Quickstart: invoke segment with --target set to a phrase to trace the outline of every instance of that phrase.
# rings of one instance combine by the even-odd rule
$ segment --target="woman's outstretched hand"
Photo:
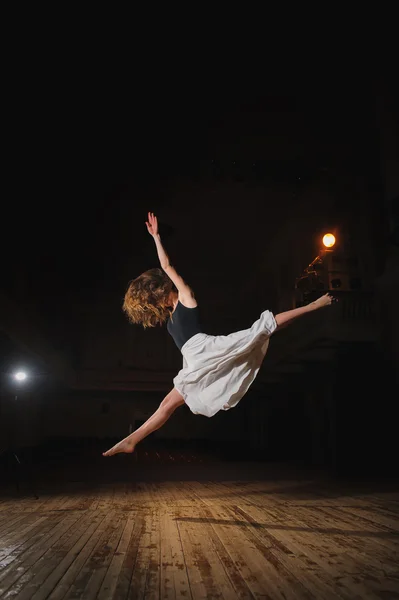
[[[317,299],[317,300],[313,303],[319,307],[322,307],[330,305],[337,300],[328,293],[327,293]]]
[[[157,219],[154,215],[153,213],[149,212],[148,215],[148,221],[146,221],[146,224],[148,232],[154,237],[158,234],[158,224]]]

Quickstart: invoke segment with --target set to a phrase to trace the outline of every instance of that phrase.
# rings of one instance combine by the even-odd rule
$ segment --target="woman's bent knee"
[[[181,394],[174,388],[164,399],[161,403],[161,407],[169,411],[173,412],[177,408],[183,404],[184,404],[184,400]]]

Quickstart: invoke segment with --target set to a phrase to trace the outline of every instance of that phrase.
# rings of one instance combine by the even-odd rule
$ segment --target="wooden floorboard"
[[[360,490],[316,480],[293,479],[283,481],[153,481],[114,483],[70,483],[58,488],[42,488],[38,498],[3,494],[0,499],[0,600],[69,600],[76,599],[121,600],[134,599],[157,600],[223,599],[318,600],[340,599],[349,600],[393,600],[399,597],[399,493],[395,491]]]

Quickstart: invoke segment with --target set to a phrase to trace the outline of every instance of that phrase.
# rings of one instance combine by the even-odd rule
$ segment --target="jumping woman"
[[[147,228],[155,243],[161,268],[148,270],[131,282],[124,298],[123,309],[132,323],[140,324],[145,328],[167,323],[167,328],[183,356],[183,367],[173,380],[174,386],[155,412],[143,425],[102,455],[109,456],[119,453],[132,453],[139,442],[163,425],[177,408],[186,403],[193,413],[211,417],[221,410],[228,410],[235,407],[248,390],[259,370],[267,350],[270,337],[276,329],[305,314],[331,304],[333,299],[328,293],[308,305],[274,315],[268,310],[264,311],[249,329],[236,332],[226,336],[216,336],[205,334],[201,329],[198,306],[193,292],[171,264],[160,239],[157,220],[153,213],[148,213]]]

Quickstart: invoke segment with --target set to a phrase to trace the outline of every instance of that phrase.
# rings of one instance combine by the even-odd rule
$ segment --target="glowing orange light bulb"
[[[334,235],[330,233],[328,233],[323,236],[323,243],[326,248],[330,248],[335,245],[336,240]]]

